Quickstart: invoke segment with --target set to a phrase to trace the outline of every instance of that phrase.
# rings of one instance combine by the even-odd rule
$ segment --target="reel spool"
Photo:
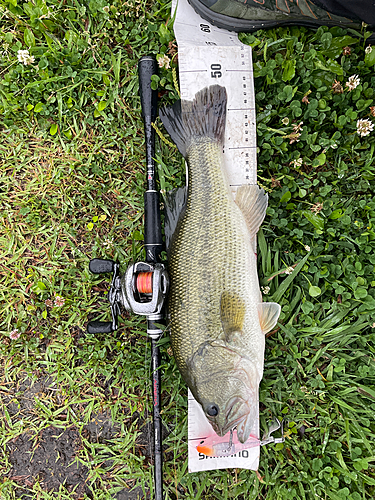
[[[121,280],[122,290],[122,303],[127,310],[136,314],[148,316],[149,315],[160,314],[165,299],[169,288],[169,279],[164,265],[160,263],[150,264],[152,263],[138,262],[128,267]]]
[[[152,272],[140,272],[136,278],[136,285],[135,285],[138,292],[138,293],[148,295],[152,295],[153,286],[153,282],[152,278],[153,274]]]

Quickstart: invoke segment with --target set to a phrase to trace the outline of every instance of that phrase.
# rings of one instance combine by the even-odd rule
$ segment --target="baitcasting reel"
[[[162,332],[159,326],[154,323],[162,322],[163,315],[161,313],[168,290],[169,286],[169,279],[164,265],[160,263],[151,263],[139,262],[129,266],[125,273],[120,277],[119,264],[111,260],[103,259],[92,259],[89,264],[90,271],[95,274],[109,273],[113,273],[113,277],[108,295],[112,316],[112,322],[94,321],[89,322],[87,326],[87,330],[89,334],[104,333],[110,333],[118,329],[118,317],[121,313],[121,306],[132,313],[146,316],[148,321],[147,333],[152,338],[158,338]]]

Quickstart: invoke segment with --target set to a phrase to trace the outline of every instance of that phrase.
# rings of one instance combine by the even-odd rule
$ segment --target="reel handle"
[[[90,321],[87,325],[87,332],[90,334],[106,333],[108,334],[114,331],[113,328],[113,323],[111,322],[95,321]]]
[[[87,325],[87,333],[92,334],[104,333],[108,334],[116,330],[118,326],[117,319],[120,313],[121,295],[121,288],[119,272],[119,264],[109,259],[98,259],[96,258],[89,261],[89,270],[94,274],[104,274],[113,273],[112,281],[109,292],[108,297],[111,309],[112,321],[108,322],[98,321],[90,321]]]
[[[89,261],[89,270],[94,274],[109,273],[114,272],[114,267],[115,263],[113,260],[105,259],[98,259],[96,258]]]

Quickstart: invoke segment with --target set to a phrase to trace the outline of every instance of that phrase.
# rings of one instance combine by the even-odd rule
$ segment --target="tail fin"
[[[227,95],[225,87],[214,85],[205,88],[197,93],[193,101],[183,101],[183,111],[180,100],[170,107],[166,107],[160,110],[159,115],[166,129],[182,154],[185,158],[193,137],[208,137],[222,144],[224,143],[224,138],[226,114]]]

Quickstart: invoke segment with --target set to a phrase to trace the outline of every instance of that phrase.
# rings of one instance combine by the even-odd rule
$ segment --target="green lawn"
[[[125,314],[115,335],[86,336],[85,325],[92,318],[110,319],[106,296],[108,279],[89,274],[88,263],[92,257],[112,258],[120,262],[123,271],[130,261],[142,257],[142,230],[144,175],[144,144],[136,66],[140,56],[151,53],[172,58],[176,50],[168,3],[90,1],[87,5],[80,0],[12,2],[0,2],[0,300],[0,413],[0,499],[136,498],[140,492],[152,494],[152,463],[149,446],[151,411],[149,353],[144,320]],[[259,235],[259,272],[265,300],[277,300],[283,306],[277,330],[267,336],[264,377],[260,389],[262,431],[273,417],[286,418],[285,443],[262,448],[259,471],[229,470],[196,474],[187,473],[187,390],[178,373],[166,335],[161,346],[163,366],[163,421],[166,429],[164,479],[167,499],[293,499],[362,500],[375,498],[375,159],[375,132],[370,129],[375,120],[375,53],[351,31],[321,28],[316,32],[296,27],[257,32],[240,38],[253,47],[257,112],[258,180],[269,192],[268,214]],[[183,183],[184,164],[176,149],[159,140],[157,156],[161,189],[168,190]],[[172,103],[178,95],[172,70],[178,63],[175,56],[169,69],[160,69],[160,103]],[[129,497],[124,492],[136,488]]]

